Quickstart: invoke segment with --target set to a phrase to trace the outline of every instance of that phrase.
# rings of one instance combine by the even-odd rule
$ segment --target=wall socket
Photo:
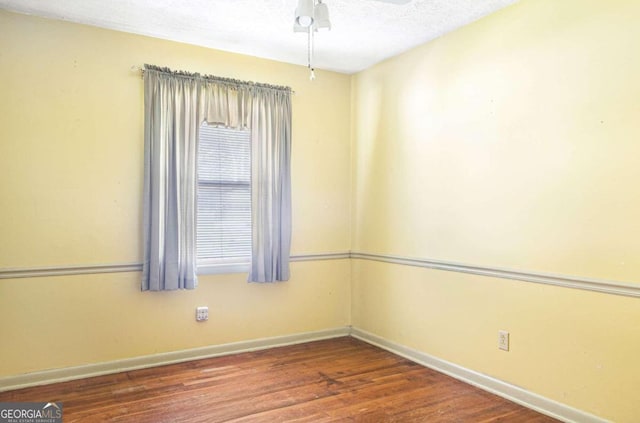
[[[509,351],[509,332],[504,330],[499,330],[498,333],[498,348],[502,350]]]
[[[209,308],[205,306],[201,306],[196,308],[196,321],[207,321],[209,316],[208,309]]]

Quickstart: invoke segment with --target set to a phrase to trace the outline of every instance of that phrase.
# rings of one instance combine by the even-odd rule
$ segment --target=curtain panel
[[[145,64],[144,75],[145,109],[145,147],[143,213],[143,244],[144,252],[142,290],[159,291],[163,290],[192,289],[197,286],[196,239],[197,205],[197,160],[199,127],[204,122],[239,129],[248,128],[251,132],[252,184],[252,260],[248,281],[253,282],[270,282],[288,280],[291,236],[291,191],[290,172],[291,150],[291,90],[287,88],[174,71]]]

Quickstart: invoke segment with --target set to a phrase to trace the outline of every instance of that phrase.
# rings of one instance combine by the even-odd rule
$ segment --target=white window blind
[[[197,255],[199,264],[234,263],[249,262],[251,254],[251,177],[250,134],[249,130],[240,130],[210,126],[205,123],[200,128],[198,156],[198,194],[197,205],[198,209],[197,228]]]

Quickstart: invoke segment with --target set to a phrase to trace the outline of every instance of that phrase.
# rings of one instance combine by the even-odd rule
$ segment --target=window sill
[[[250,262],[242,262],[240,263],[209,263],[199,264],[197,267],[197,271],[198,275],[223,274],[244,273],[248,273],[250,270]]]

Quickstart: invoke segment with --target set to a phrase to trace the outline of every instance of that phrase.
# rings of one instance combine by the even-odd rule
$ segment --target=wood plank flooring
[[[185,422],[189,423],[238,422],[549,422],[555,420],[350,337],[344,337],[284,347],[201,360],[0,393],[0,402],[54,401],[63,403],[64,422]]]

